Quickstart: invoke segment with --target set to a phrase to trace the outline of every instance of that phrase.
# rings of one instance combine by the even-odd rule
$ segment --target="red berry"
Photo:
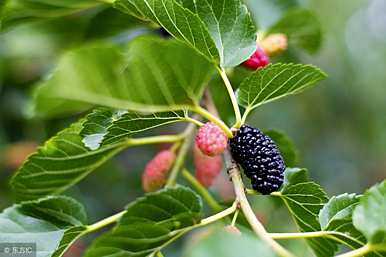
[[[219,155],[212,157],[203,154],[200,150],[196,144],[195,144],[193,148],[193,160],[195,168],[195,176],[200,183],[204,186],[206,187],[210,187],[213,183],[216,178],[220,173],[222,168],[222,159],[220,155]]]
[[[176,157],[174,152],[169,150],[163,150],[158,153],[153,159],[149,161],[145,168],[142,178],[142,185],[145,192],[149,192],[154,191],[162,187],[166,183],[167,175]]]
[[[249,59],[242,64],[245,67],[255,70],[259,68],[263,67],[269,64],[270,61],[269,58],[265,52],[259,47],[256,50]]]
[[[226,149],[228,140],[226,134],[218,126],[211,122],[208,122],[202,126],[198,131],[195,138],[195,142],[203,154],[210,156],[215,156],[220,154]]]

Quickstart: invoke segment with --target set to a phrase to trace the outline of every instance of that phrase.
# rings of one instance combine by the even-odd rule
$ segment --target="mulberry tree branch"
[[[245,191],[244,185],[242,181],[240,171],[237,165],[232,158],[228,149],[224,154],[224,156],[228,173],[232,181],[237,199],[244,214],[248,222],[252,228],[254,232],[258,235],[260,239],[269,245],[279,256],[286,257],[295,257],[278,243],[273,239],[271,238],[269,234],[261,223],[257,218],[250,205],[246,196]]]
[[[271,237],[259,220],[257,218],[250,205],[245,193],[245,188],[241,176],[240,170],[238,166],[233,159],[228,148],[224,153],[224,157],[227,171],[233,183],[234,189],[236,196],[236,200],[239,204],[248,222],[253,230],[261,240],[268,244],[279,256],[284,257],[293,257],[295,256],[288,251],[273,239]],[[214,115],[218,116],[218,112],[209,92],[206,92],[206,105],[209,111]]]

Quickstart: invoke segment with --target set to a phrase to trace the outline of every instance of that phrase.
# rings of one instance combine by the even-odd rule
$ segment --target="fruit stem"
[[[181,145],[181,141],[179,141],[175,143],[169,148],[171,149],[168,149],[174,153],[176,153],[176,152],[179,148]]]
[[[367,244],[355,250],[342,254],[335,256],[338,257],[356,257],[363,256],[368,253],[369,253],[373,250],[371,245],[369,244]]]
[[[253,189],[247,188],[245,190],[246,194],[255,195],[260,195],[260,193]]]
[[[220,119],[215,116],[205,109],[200,106],[195,106],[193,109],[193,111],[207,119],[215,124],[222,129],[229,139],[233,137],[233,134],[229,127]]]
[[[196,190],[205,200],[211,209],[215,212],[219,212],[223,210],[221,206],[213,197],[203,185],[186,169],[184,169],[183,168],[182,175]]]
[[[294,255],[289,252],[273,239],[271,238],[269,234],[259,220],[258,220],[249,203],[245,193],[245,189],[242,180],[239,168],[231,156],[231,155],[228,149],[224,154],[226,165],[228,172],[234,186],[235,193],[238,201],[243,212],[248,222],[252,228],[254,232],[276,252],[279,256],[284,257],[294,257]]]
[[[196,125],[192,123],[187,126],[187,127],[183,133],[184,137],[184,140],[179,149],[177,157],[175,161],[172,169],[169,174],[168,180],[166,184],[166,186],[174,186],[176,183],[177,178],[180,171],[184,163],[184,161],[188,152],[189,151],[192,139],[191,135],[192,135],[195,129]]]
[[[219,68],[220,67],[217,68],[222,79],[225,85],[229,95],[233,108],[235,116],[236,121],[234,125],[232,126],[235,128],[240,128],[241,124],[242,126],[241,114],[240,110],[233,88],[229,79],[224,68]]]

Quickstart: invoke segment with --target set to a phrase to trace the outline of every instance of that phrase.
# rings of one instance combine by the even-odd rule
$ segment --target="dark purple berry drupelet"
[[[251,181],[253,189],[263,194],[270,194],[270,193],[278,190],[284,181],[284,176],[285,164],[280,152],[274,141],[269,137],[263,134],[259,129],[246,125],[242,125],[233,138],[229,140],[230,149],[234,159],[243,169],[245,174]]]

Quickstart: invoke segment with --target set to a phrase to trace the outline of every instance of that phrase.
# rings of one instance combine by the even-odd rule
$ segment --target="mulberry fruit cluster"
[[[226,149],[227,145],[228,139],[226,135],[220,127],[211,122],[207,122],[199,129],[196,135],[195,140],[196,144],[203,154],[210,156],[215,156],[220,154]]]
[[[169,171],[175,160],[176,156],[174,152],[170,150],[163,150],[158,153],[153,159],[148,162],[145,168],[144,172],[142,176],[142,185],[145,192],[150,192],[155,191],[163,186],[166,182]]]
[[[221,155],[217,155],[212,157],[210,156],[204,155],[198,147],[197,144],[194,144],[193,149],[193,159],[195,170],[195,176],[200,183],[204,186],[208,188],[212,185],[214,181],[221,172],[222,166],[222,159]]]
[[[263,194],[269,194],[279,189],[283,182],[284,178],[285,163],[276,145],[272,139],[265,135],[258,129],[244,124],[237,132],[235,136],[229,142],[232,155],[235,160],[243,169],[245,174],[251,181],[253,189]]]

